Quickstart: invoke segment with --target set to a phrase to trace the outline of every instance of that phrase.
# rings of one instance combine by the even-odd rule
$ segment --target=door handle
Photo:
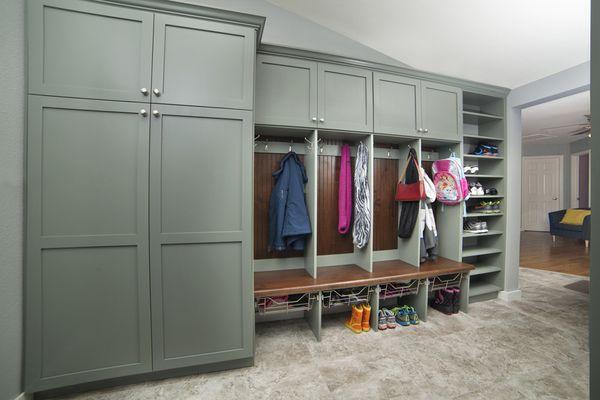
[[[553,200],[558,200],[558,197],[553,197]]]

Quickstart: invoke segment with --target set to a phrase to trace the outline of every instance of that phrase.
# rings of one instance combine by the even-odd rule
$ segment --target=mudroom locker
[[[461,310],[467,311],[469,302],[494,298],[503,287],[505,211],[492,215],[470,215],[475,197],[458,205],[432,204],[439,236],[438,259],[423,259],[418,225],[407,239],[397,237],[401,206],[393,196],[409,151],[415,151],[419,165],[430,171],[430,162],[453,155],[480,170],[466,179],[489,182],[497,188],[496,199],[504,196],[505,97],[508,90],[414,70],[260,43],[266,18],[165,0],[27,0],[28,86],[25,391],[32,393],[101,381],[107,385],[118,382],[253,365],[255,322],[293,316],[306,318],[318,341],[321,335],[321,321],[326,314],[345,310],[362,300],[373,306],[371,329],[375,330],[378,305],[403,297],[426,322],[428,302],[435,291],[450,287],[461,288]],[[282,157],[293,151],[305,170],[304,200],[310,228],[301,249],[272,250],[269,235],[271,193]],[[351,226],[346,234],[339,231],[339,202],[340,166],[346,150],[352,175],[358,160],[364,168],[360,235],[364,240],[358,246]],[[463,234],[463,221],[474,217],[490,219],[490,232],[479,236]],[[501,154],[493,158],[470,154],[481,142],[494,143]],[[352,185],[352,211],[359,205]]]

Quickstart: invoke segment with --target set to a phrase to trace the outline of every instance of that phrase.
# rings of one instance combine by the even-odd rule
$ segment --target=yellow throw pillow
[[[577,225],[582,225],[586,216],[591,215],[591,210],[567,209],[565,214],[560,223],[562,224]]]

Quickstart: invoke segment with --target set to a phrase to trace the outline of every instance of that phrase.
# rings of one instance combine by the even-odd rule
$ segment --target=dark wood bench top
[[[299,269],[259,272],[254,272],[254,291],[255,297],[274,296],[286,295],[360,286],[373,285],[398,281],[428,278],[447,274],[467,272],[474,269],[473,265],[454,261],[439,257],[436,261],[429,261],[423,264],[418,268],[399,260],[373,262],[373,269],[371,273],[355,265],[345,265],[319,268],[317,280],[313,278],[303,269]]]

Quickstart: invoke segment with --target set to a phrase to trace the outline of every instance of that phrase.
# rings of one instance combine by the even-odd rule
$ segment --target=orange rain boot
[[[362,305],[352,305],[352,312],[350,317],[347,321],[345,325],[351,330],[356,333],[362,333],[362,321],[363,309]]]
[[[371,307],[368,303],[363,305],[362,324],[362,332],[366,332],[370,331],[370,319]]]

